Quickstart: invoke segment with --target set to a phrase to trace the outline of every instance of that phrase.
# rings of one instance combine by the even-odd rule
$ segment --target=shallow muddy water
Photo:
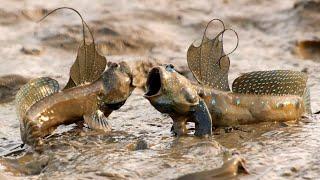
[[[127,61],[144,73],[153,63],[171,63],[190,77],[186,63],[186,52],[190,44],[201,36],[206,23],[213,18],[220,18],[225,21],[226,25],[236,30],[239,34],[240,42],[238,49],[231,55],[230,83],[241,73],[256,70],[285,69],[304,71],[309,75],[308,85],[311,89],[311,102],[313,113],[320,110],[320,71],[319,50],[320,26],[318,22],[320,5],[319,1],[300,1],[290,0],[278,1],[242,0],[235,2],[226,0],[212,1],[203,0],[197,1],[145,1],[141,0],[131,1],[90,1],[82,0],[45,2],[30,0],[22,2],[17,0],[5,0],[0,7],[0,75],[17,74],[27,78],[49,76],[58,80],[61,85],[67,82],[69,69],[76,56],[76,50],[81,40],[81,27],[79,18],[73,13],[66,11],[57,12],[40,23],[33,23],[55,7],[68,6],[79,10],[93,31],[100,52],[106,56],[108,61]],[[142,97],[143,91],[137,88],[122,108],[112,113],[109,118],[113,131],[107,134],[97,133],[79,125],[63,126],[45,140],[44,151],[41,155],[28,150],[0,158],[0,178],[17,178],[44,179],[49,178],[72,179],[172,179],[191,173],[214,169],[220,167],[226,159],[236,152],[245,159],[249,175],[240,174],[239,179],[285,179],[292,178],[317,179],[320,175],[320,156],[318,152],[320,145],[320,115],[315,115],[303,118],[300,122],[249,125],[215,130],[212,138],[198,138],[192,136],[177,138],[170,133],[172,121],[169,117],[158,112]],[[9,99],[0,103],[0,154],[4,154],[21,143],[18,120],[16,116],[14,103]],[[7,87],[0,83],[1,96],[11,96],[7,93]],[[136,80],[141,85],[144,81],[142,72]],[[230,37],[225,40],[227,45],[235,42]],[[141,66],[140,60],[150,62]]]

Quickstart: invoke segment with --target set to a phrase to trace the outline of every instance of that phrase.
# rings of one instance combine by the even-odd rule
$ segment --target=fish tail
[[[302,97],[303,99],[305,110],[306,113],[308,114],[312,114],[311,108],[310,95],[310,88],[308,87],[307,86]]]
[[[20,88],[16,95],[16,107],[17,113],[20,119],[21,120],[28,110],[32,105],[46,97],[51,95],[59,91],[59,85],[57,81],[51,78],[47,77],[43,77],[31,80],[26,84]]]
[[[20,125],[20,131],[21,139],[25,145],[26,144],[29,145],[33,147],[37,147],[37,146],[41,145],[41,141],[39,128],[37,126],[34,122],[35,121],[31,121],[25,117],[22,118]]]

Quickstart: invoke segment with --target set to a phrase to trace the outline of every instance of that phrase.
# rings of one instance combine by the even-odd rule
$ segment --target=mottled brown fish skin
[[[305,111],[304,104],[303,100],[301,96],[293,95],[278,96],[274,95],[264,95],[244,94],[228,92],[213,90],[210,88],[196,87],[200,93],[201,92],[205,91],[203,97],[206,103],[211,114],[213,125],[217,127],[222,126],[230,126],[242,124],[246,124],[257,123],[267,121],[279,121],[290,121],[297,120],[301,118]]]
[[[129,72],[123,72],[120,68],[118,64],[112,64],[106,72],[96,81],[92,83],[64,90],[46,97],[32,105],[20,119],[21,133],[21,137],[24,143],[36,147],[42,144],[42,138],[50,134],[61,124],[68,124],[76,122],[82,119],[83,116],[91,114],[97,110],[102,111],[105,117],[108,117],[113,110],[120,108],[119,106],[123,105],[126,100],[131,94],[134,88],[132,85],[132,74]],[[22,104],[18,105],[19,106],[23,106]]]
[[[273,95],[277,95],[281,96],[290,94],[291,95],[295,95],[302,96],[304,93],[306,87],[306,83],[308,78],[306,74],[302,72],[297,71],[283,70],[274,70],[272,71],[255,71],[247,73],[242,74],[240,77],[236,78],[232,85],[232,91],[235,92],[245,94]]]
[[[216,90],[211,87],[201,85],[192,83],[183,76],[168,66],[161,66],[153,68],[150,72],[147,83],[147,88],[148,90],[145,96],[158,111],[169,114],[173,120],[173,124],[174,128],[179,128],[176,131],[179,136],[187,133],[186,124],[188,121],[193,122],[190,110],[199,103],[199,99],[204,99],[211,115],[213,126],[229,126],[243,124],[257,123],[265,121],[285,121],[298,120],[305,113],[304,102],[301,96],[295,95],[282,95],[284,96],[270,95],[244,94]]]

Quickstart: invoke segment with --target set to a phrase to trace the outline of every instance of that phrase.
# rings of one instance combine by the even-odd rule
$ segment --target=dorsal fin
[[[98,79],[104,71],[106,66],[106,57],[102,56],[96,51],[95,46],[92,42],[91,44],[87,45],[83,45],[79,47],[77,56],[76,60],[72,66],[70,70],[70,77],[73,81],[76,86],[90,82],[92,82]]]
[[[37,102],[48,96],[49,96],[59,91],[59,85],[57,81],[49,77],[43,77],[31,80],[26,84],[20,88],[16,95],[16,105],[17,113],[20,118],[25,115],[25,114],[29,108]]]
[[[78,52],[76,60],[72,66],[70,70],[70,77],[68,82],[64,89],[66,89],[95,81],[96,80],[100,77],[105,69],[106,65],[106,58],[98,53],[96,49],[95,44],[94,38],[91,30],[87,24],[83,19],[80,13],[76,10],[72,8],[68,7],[61,7],[53,10],[46,15],[38,21],[41,21],[48,16],[54,12],[58,10],[64,9],[68,9],[73,11],[78,14],[81,19],[82,23],[83,41],[82,45],[78,48]],[[92,39],[92,43],[88,44],[86,43],[85,36],[85,25],[88,30],[90,34]]]
[[[226,55],[223,48],[223,35],[226,30],[230,30],[235,31],[231,29],[225,29],[224,23],[218,19],[213,19],[208,23],[201,42],[200,46],[197,47],[192,44],[189,48],[187,54],[187,59],[188,65],[190,69],[194,76],[200,84],[209,86],[215,89],[226,91],[230,91],[228,80],[228,74],[230,63],[230,61],[227,53]],[[223,26],[223,30],[218,33],[213,39],[209,39],[206,35],[206,31],[210,23],[215,20],[221,22]]]
[[[306,74],[302,72],[298,71],[282,70],[273,70],[271,71],[256,71],[242,74],[242,75],[234,80],[232,87],[232,91],[236,93],[252,94],[267,95],[294,95],[303,96],[306,88],[306,83],[308,78]]]
[[[229,91],[228,76],[229,65],[230,63],[228,56],[223,57],[220,61],[223,66],[221,68],[218,61],[223,54],[222,49],[222,42],[216,38],[212,40],[205,37],[200,46],[196,47],[192,44],[189,48],[187,53],[187,57],[188,65],[190,69],[194,76],[200,84],[207,85],[216,89],[220,90]]]

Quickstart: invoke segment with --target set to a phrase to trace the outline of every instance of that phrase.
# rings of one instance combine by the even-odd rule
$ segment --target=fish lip
[[[149,71],[146,83],[147,89],[146,93],[144,95],[145,98],[149,98],[154,97],[160,95],[162,86],[162,82],[161,78],[162,76],[161,71],[159,67],[154,67]]]

